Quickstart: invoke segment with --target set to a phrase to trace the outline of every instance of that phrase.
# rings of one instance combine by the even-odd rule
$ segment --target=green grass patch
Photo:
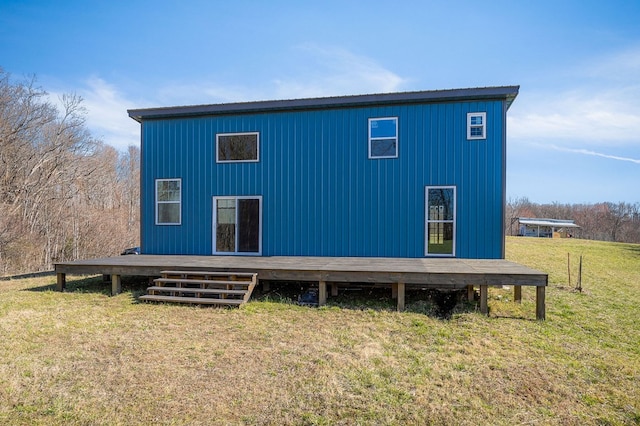
[[[108,297],[110,286],[100,278],[69,277],[67,293],[53,292],[55,276],[0,282],[0,424],[24,425],[205,424],[350,424],[490,424],[627,425],[640,423],[640,246],[577,240],[508,238],[506,258],[549,273],[546,322],[535,321],[535,289],[523,288],[523,304],[512,303],[512,289],[489,289],[490,317],[479,315],[473,305],[457,307],[450,320],[437,319],[429,302],[411,294],[407,298],[408,312],[396,313],[392,300],[359,296],[331,299],[332,305],[320,309],[296,306],[290,297],[274,295],[233,310],[136,302],[136,296],[145,289],[145,282],[124,282],[124,294]],[[579,255],[583,256],[582,294],[574,290]],[[572,257],[572,285],[568,284],[567,253]]]

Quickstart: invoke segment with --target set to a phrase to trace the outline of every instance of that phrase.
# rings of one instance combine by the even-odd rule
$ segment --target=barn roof
[[[579,228],[579,225],[575,224],[573,220],[548,219],[546,218],[518,218],[520,224],[535,226],[542,226],[560,228]]]
[[[278,100],[202,105],[166,107],[128,110],[129,116],[140,123],[146,119],[154,119],[176,117],[233,114],[285,110],[300,110],[377,105],[397,105],[401,104],[483,100],[504,100],[508,109],[518,93],[520,86],[500,86],[492,87],[423,91],[327,97],[285,100]]]

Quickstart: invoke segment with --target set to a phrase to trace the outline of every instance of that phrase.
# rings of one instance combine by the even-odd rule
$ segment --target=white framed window
[[[467,139],[470,140],[486,139],[486,112],[476,112],[472,113],[467,113]]]
[[[155,212],[156,219],[155,221],[156,225],[181,225],[181,179],[156,179],[156,207]]]
[[[262,243],[262,196],[213,196],[213,254],[220,255],[261,255]]]
[[[216,134],[216,162],[220,163],[229,162],[259,162],[259,132],[249,132],[247,133],[232,133]]]
[[[382,117],[380,118],[370,118],[368,121],[368,159],[398,158],[398,117]]]
[[[425,256],[438,256],[451,257],[455,256],[456,224],[456,186],[427,186],[425,190],[425,215],[426,219],[425,228]]]

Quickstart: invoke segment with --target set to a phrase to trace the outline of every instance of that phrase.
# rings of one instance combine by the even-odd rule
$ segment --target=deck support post
[[[319,306],[323,306],[326,304],[327,298],[327,288],[326,281],[319,281],[319,285],[318,304]]]
[[[470,303],[471,302],[474,300],[475,293],[474,292],[474,286],[472,285],[468,285],[467,288],[467,299]]]
[[[62,292],[65,290],[66,286],[66,274],[64,273],[57,273],[57,275],[56,290]]]
[[[113,274],[111,275],[112,287],[111,293],[113,297],[114,296],[121,293],[122,292],[121,277],[121,276],[117,274]]]
[[[398,298],[398,283],[392,283],[391,288],[391,296],[394,300]]]
[[[397,311],[399,312],[403,312],[405,308],[405,283],[399,282],[397,284],[396,282],[397,294]]]
[[[522,297],[522,290],[521,286],[517,285],[515,285],[514,288],[514,302],[519,303],[521,303]]]
[[[480,285],[480,313],[488,315],[488,301],[487,303],[488,295],[488,285]]]
[[[536,286],[536,316],[537,320],[545,320],[546,315],[545,312],[545,302],[546,286]]]
[[[331,285],[331,296],[333,297],[338,296],[338,284],[334,282],[332,282]]]

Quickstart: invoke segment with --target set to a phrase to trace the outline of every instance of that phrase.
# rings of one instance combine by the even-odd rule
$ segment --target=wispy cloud
[[[640,87],[631,86],[624,89],[577,89],[567,92],[553,94],[545,93],[533,94],[529,96],[525,93],[521,101],[525,104],[521,110],[514,108],[514,113],[510,117],[509,127],[510,135],[517,138],[540,140],[545,139],[557,141],[566,140],[578,140],[591,144],[599,144],[605,141],[618,145],[637,143],[640,132]]]
[[[392,71],[386,68],[374,60],[365,56],[359,55],[342,48],[321,46],[316,44],[305,44],[295,47],[294,52],[299,58],[299,63],[304,64],[303,69],[297,69],[295,77],[282,76],[274,80],[276,87],[276,96],[280,98],[324,96],[392,92],[400,90],[406,80]]]
[[[588,77],[596,79],[604,79],[612,81],[621,81],[636,80],[640,74],[640,45],[636,45],[624,50],[612,53],[604,57],[598,59],[588,66],[584,68],[584,72]]]
[[[88,109],[87,124],[95,136],[101,139],[106,143],[122,150],[126,149],[129,145],[139,145],[140,126],[127,115],[127,109],[132,107],[133,103],[126,98],[115,86],[98,77],[93,76],[86,81],[86,86],[81,89],[79,93],[84,98],[84,106]]]
[[[266,99],[261,89],[254,89],[249,87],[233,84],[225,84],[221,82],[206,80],[188,83],[185,82],[175,83],[169,84],[154,90],[156,104],[151,106],[172,106],[223,103],[263,100]]]
[[[640,159],[636,159],[632,158],[613,155],[607,154],[585,149],[578,149],[562,147],[551,145],[549,147],[555,150],[574,153],[587,155],[591,156],[595,156],[608,159],[633,163],[640,164]]]
[[[572,83],[563,90],[544,89],[528,91],[524,87],[510,115],[509,128],[510,135],[516,139],[542,141],[553,141],[557,144],[564,144],[568,141],[580,141],[581,145],[598,146],[605,144],[609,146],[627,146],[640,144],[640,82],[638,78],[640,71],[640,46],[600,58],[591,58],[591,62],[566,72],[572,77]]]

